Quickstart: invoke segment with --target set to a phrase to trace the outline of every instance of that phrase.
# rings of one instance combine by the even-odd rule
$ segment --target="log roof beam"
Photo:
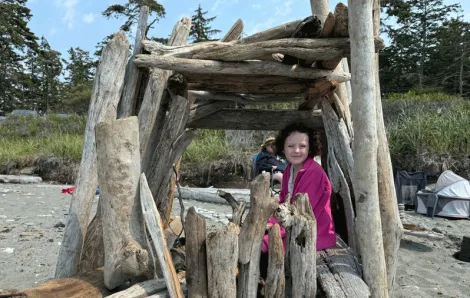
[[[323,130],[323,125],[320,111],[277,110],[247,109],[222,109],[205,117],[194,120],[190,119],[186,127],[189,128],[216,129],[245,130],[266,130],[273,131],[281,129],[294,121],[299,121],[304,123],[315,129],[319,130]]]

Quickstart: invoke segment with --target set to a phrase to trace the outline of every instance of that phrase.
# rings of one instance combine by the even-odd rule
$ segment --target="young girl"
[[[289,163],[284,171],[282,187],[280,194],[280,203],[284,203],[287,193],[291,194],[291,198],[294,199],[297,193],[307,193],[317,224],[317,240],[316,247],[317,251],[336,246],[336,237],[330,205],[331,187],[330,181],[321,166],[314,160],[314,156],[318,155],[319,148],[317,139],[313,130],[301,123],[294,123],[281,130],[276,140],[276,148],[282,149],[282,153]],[[262,246],[262,250],[265,254],[268,249],[268,235],[265,235]],[[268,227],[278,222],[273,215],[268,222]],[[285,231],[281,226],[281,234],[285,247]]]

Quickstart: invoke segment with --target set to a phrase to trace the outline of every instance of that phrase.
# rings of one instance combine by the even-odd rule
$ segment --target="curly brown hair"
[[[276,149],[276,153],[282,157],[285,158],[283,150],[284,150],[285,140],[289,136],[294,132],[304,133],[307,134],[309,142],[309,156],[313,157],[320,154],[321,150],[320,134],[312,128],[301,122],[295,122],[288,125],[281,130],[279,132],[276,138],[276,143],[275,141]]]

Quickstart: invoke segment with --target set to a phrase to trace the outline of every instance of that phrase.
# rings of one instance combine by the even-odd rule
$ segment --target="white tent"
[[[416,212],[423,214],[435,215],[447,217],[462,218],[466,218],[470,217],[470,182],[449,170],[442,173],[438,179],[434,190],[430,191],[419,191],[417,194],[417,199]]]

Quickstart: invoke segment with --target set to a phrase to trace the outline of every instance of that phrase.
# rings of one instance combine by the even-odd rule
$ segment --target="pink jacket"
[[[322,168],[314,159],[309,157],[304,163],[303,167],[298,173],[294,183],[292,198],[298,193],[307,193],[317,222],[317,251],[336,246],[336,237],[330,204],[331,188],[330,182],[326,174]],[[280,203],[283,203],[288,192],[288,185],[290,177],[290,172],[291,164],[289,164],[283,172],[282,188],[280,194]],[[262,245],[262,252],[268,252],[268,235],[265,234]],[[281,226],[281,236],[285,247],[285,229]],[[268,223],[274,224],[278,222],[274,216],[269,219]]]

